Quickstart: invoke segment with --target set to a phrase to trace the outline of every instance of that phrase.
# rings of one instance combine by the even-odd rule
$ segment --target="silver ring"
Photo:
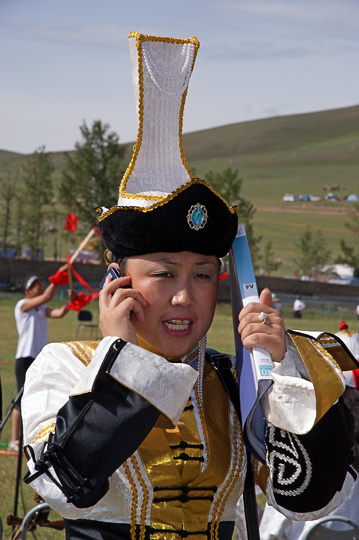
[[[265,324],[268,316],[267,315],[266,313],[262,312],[261,312],[258,317],[258,319],[262,322],[260,323]]]

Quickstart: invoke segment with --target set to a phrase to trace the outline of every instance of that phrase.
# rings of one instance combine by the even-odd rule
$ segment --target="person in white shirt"
[[[18,341],[16,355],[15,371],[17,382],[17,389],[19,394],[23,387],[27,370],[41,350],[47,343],[47,318],[62,318],[68,313],[67,304],[59,308],[51,308],[46,305],[54,296],[57,289],[57,285],[51,282],[45,290],[43,279],[35,275],[25,278],[24,289],[24,297],[16,303],[14,314],[18,333]],[[9,451],[18,451],[21,426],[20,397],[14,408],[12,416],[12,433],[11,440],[8,445]],[[60,272],[65,272],[67,265],[60,267]],[[72,291],[69,291],[69,295],[72,295]]]
[[[293,314],[294,318],[300,318],[302,317],[302,313],[306,306],[304,302],[301,298],[302,297],[298,295],[295,300],[293,306]]]

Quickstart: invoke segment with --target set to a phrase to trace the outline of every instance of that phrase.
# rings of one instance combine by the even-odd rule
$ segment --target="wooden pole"
[[[94,228],[92,228],[87,235],[83,240],[80,245],[73,254],[70,259],[70,262],[73,263],[84,247],[93,235],[95,232]]]
[[[72,273],[70,268],[69,265],[67,269],[69,281],[69,289],[72,290]]]

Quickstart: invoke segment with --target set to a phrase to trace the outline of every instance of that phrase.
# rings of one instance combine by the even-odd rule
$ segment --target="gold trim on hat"
[[[198,178],[194,178],[171,193],[167,196],[156,202],[152,205],[148,207],[132,206],[116,206],[112,207],[97,218],[99,222],[110,216],[112,214],[119,210],[133,210],[143,212],[148,212],[153,210],[167,203],[172,200],[186,189],[195,184],[200,184],[204,185],[222,201],[226,205],[228,209],[232,214],[236,214],[239,206],[230,206],[224,198],[204,180]]]

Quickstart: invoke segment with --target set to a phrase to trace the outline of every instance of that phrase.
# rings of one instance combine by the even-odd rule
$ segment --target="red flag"
[[[81,284],[82,285],[92,292],[96,292],[94,290],[79,273],[74,269],[70,259],[70,255],[68,253],[67,255],[67,259],[70,270],[71,270],[75,277]]]
[[[60,271],[62,270],[58,270],[55,274],[49,277],[48,279],[52,284],[57,285],[68,285],[69,283],[69,276],[67,271],[66,270]]]
[[[93,228],[93,229],[98,235],[101,240],[102,240],[102,236],[98,228],[94,227]]]
[[[98,291],[92,294],[85,294],[81,291],[67,306],[67,310],[81,311],[82,308],[86,306],[92,301],[99,296],[99,295]]]
[[[76,232],[77,228],[78,217],[72,213],[70,212],[68,212],[65,224],[64,229],[74,233]]]

